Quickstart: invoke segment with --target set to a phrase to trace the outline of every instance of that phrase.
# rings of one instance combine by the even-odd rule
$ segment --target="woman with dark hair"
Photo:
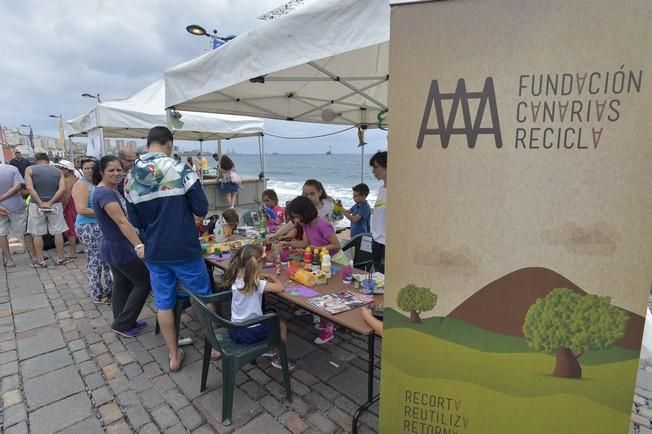
[[[226,194],[226,198],[230,208],[235,208],[237,194],[241,181],[235,169],[235,165],[232,159],[226,155],[223,155],[220,160],[220,173],[221,183],[220,190]]]
[[[84,246],[87,256],[87,267],[89,279],[89,295],[94,303],[109,303],[112,292],[113,283],[109,265],[99,257],[99,244],[101,232],[96,220],[93,208],[93,196],[95,188],[92,182],[94,170],[98,159],[85,157],[81,161],[81,169],[84,177],[76,183],[72,190],[72,196],[77,212],[74,227]]]
[[[144,246],[127,217],[125,200],[118,192],[118,185],[123,181],[122,166],[119,159],[114,156],[104,156],[95,168],[92,180],[96,187],[93,197],[93,207],[97,221],[102,233],[99,248],[99,257],[109,264],[114,278],[112,305],[114,320],[111,327],[114,332],[125,337],[135,337],[147,324],[143,321],[137,321],[150,290],[149,272],[142,260],[144,256]]]

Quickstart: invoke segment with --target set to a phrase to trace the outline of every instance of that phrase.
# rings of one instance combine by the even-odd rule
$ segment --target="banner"
[[[461,0],[401,4],[392,7],[389,102],[391,113],[389,140],[387,270],[381,384],[380,432],[385,433],[456,434],[627,434],[645,315],[652,279],[652,148],[651,1],[645,0],[608,1],[604,0]]]
[[[103,135],[103,131],[101,127],[89,129],[87,139],[87,148],[86,155],[95,157],[99,159],[102,155],[102,150],[104,142]]]

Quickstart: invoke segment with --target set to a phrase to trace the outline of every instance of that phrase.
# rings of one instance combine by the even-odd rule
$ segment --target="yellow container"
[[[316,276],[312,273],[303,269],[298,269],[294,274],[290,276],[291,279],[307,287],[311,287],[315,285],[317,280]]]

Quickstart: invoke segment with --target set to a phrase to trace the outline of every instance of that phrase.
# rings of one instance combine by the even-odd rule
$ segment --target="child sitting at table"
[[[262,194],[262,199],[267,217],[267,232],[271,234],[276,232],[280,226],[285,222],[285,209],[279,205],[278,197],[275,191],[271,189],[267,189]]]
[[[327,248],[331,257],[331,262],[336,264],[349,265],[349,260],[341,249],[340,243],[332,226],[329,222],[319,216],[316,208],[310,199],[304,196],[298,196],[289,204],[288,209],[293,221],[298,225],[303,226],[303,239],[299,241],[290,241],[289,245],[294,248],[305,248],[309,246],[319,248]],[[317,344],[320,345],[330,341],[334,338],[334,323],[324,321],[314,326],[323,332],[313,341]]]
[[[368,233],[370,230],[370,225],[371,209],[366,199],[369,193],[369,187],[364,183],[360,183],[353,187],[353,198],[355,205],[349,210],[344,210],[343,213],[346,218],[351,221],[350,234],[351,238],[352,238],[361,233]]]
[[[262,275],[260,261],[264,252],[261,246],[250,244],[239,249],[233,256],[224,277],[225,287],[231,287],[232,292],[231,311],[231,322],[239,323],[262,316],[263,292],[281,293],[284,289],[283,284],[275,277]],[[232,328],[228,330],[231,339],[238,344],[250,345],[268,338],[268,331],[263,323],[245,328]],[[279,352],[265,353],[264,356],[273,358],[271,365],[278,370],[282,368]],[[280,332],[282,340],[286,343],[287,335],[287,328],[285,322],[280,320]],[[294,365],[288,361],[289,369],[294,369]]]
[[[234,208],[229,208],[222,213],[222,216],[225,222],[228,227],[228,233],[224,235],[228,237],[235,232],[238,226],[239,222],[239,216],[237,212]]]

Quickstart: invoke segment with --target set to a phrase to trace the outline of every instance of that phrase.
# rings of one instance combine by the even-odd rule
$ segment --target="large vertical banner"
[[[93,156],[100,159],[103,154],[104,139],[103,136],[103,129],[100,127],[99,127],[88,130],[87,144],[87,148],[86,155]]]
[[[652,55],[652,3],[648,0],[458,0],[394,5],[391,18],[390,110],[387,266],[381,396],[381,432],[432,434],[627,434],[645,314],[652,278]]]

